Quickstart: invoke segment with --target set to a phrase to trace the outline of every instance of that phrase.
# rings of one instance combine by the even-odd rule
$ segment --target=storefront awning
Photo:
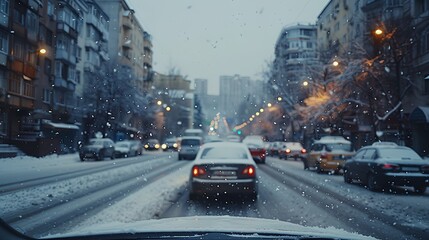
[[[409,120],[414,123],[429,123],[429,107],[425,107],[422,106],[415,108],[410,115]]]

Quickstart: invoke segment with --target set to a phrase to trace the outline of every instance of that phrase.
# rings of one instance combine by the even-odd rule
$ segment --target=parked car
[[[152,150],[156,150],[160,149],[161,146],[160,145],[159,141],[156,139],[148,139],[144,146],[145,149],[150,151]]]
[[[134,156],[138,155],[142,155],[143,153],[143,146],[141,141],[139,140],[128,140],[131,144],[131,148],[134,154]]]
[[[115,150],[114,143],[111,139],[107,138],[93,138],[95,139],[90,139],[88,144],[83,146],[80,150],[79,152],[80,160],[83,161],[89,158],[93,158],[100,161],[100,160],[104,160],[105,157],[109,157],[112,159],[116,158],[115,157]]]
[[[296,161],[299,157],[299,159],[304,159],[307,151],[306,150],[299,142],[284,142],[280,147],[278,151],[279,153],[279,158],[281,159],[294,158]]]
[[[114,148],[115,146],[115,157],[126,157],[133,156],[132,146],[131,142],[127,141],[118,141],[117,143],[116,141]]]
[[[252,156],[254,160],[260,163],[265,163],[266,157],[266,152],[265,143],[262,136],[254,135],[250,135],[252,136],[247,136],[241,141],[247,145]]]
[[[223,142],[216,142],[214,143],[208,143],[203,146],[197,156],[191,171],[190,178],[191,189],[190,192],[190,199],[194,199],[199,196],[209,197],[212,196],[218,197],[220,195],[241,195],[250,199],[256,199],[257,195],[257,167],[246,145],[242,143]]]
[[[304,169],[315,168],[318,173],[328,171],[337,173],[343,168],[345,161],[353,156],[354,152],[352,151],[351,142],[345,139],[341,136],[325,136],[320,139],[315,141],[311,146],[309,151],[307,154],[305,159],[303,159],[304,165]]]
[[[185,159],[194,160],[197,154],[200,149],[200,147],[203,143],[203,139],[201,137],[193,136],[185,136],[187,137],[182,137],[178,151],[178,156],[179,160]]]
[[[383,189],[391,185],[404,186],[413,186],[416,193],[423,194],[426,190],[429,183],[429,160],[423,160],[413,149],[403,146],[399,146],[393,143],[375,143],[371,146],[364,147],[357,151],[356,155],[352,158],[346,161],[344,168],[344,181],[351,184],[355,179],[366,184],[369,190],[376,191]]]
[[[162,150],[165,151],[171,150],[172,151],[177,151],[178,149],[178,142],[177,138],[167,138],[163,144],[161,146]]]

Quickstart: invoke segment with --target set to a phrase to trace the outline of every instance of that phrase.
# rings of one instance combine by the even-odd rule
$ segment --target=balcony
[[[95,68],[94,64],[93,64],[89,62],[85,62],[84,65],[84,70],[88,72],[95,72]]]
[[[127,16],[123,16],[125,17],[122,17],[122,25],[124,26],[125,30],[129,30],[132,29],[133,24],[132,23],[131,18]]]
[[[94,49],[94,50],[98,50],[99,48],[99,46],[96,41],[88,39],[86,39],[85,43],[85,47],[88,47]]]
[[[64,49],[57,49],[56,52],[55,58],[59,60],[63,60],[73,64],[76,64],[76,60],[77,60],[75,56],[73,56],[70,54]]]

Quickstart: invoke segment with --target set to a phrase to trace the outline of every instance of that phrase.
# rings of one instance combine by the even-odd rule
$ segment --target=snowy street
[[[129,223],[141,220],[174,217],[202,215],[228,215],[277,219],[307,226],[333,227],[381,238],[387,236],[391,239],[422,239],[429,234],[429,209],[428,205],[429,193],[418,195],[404,188],[394,188],[387,193],[368,191],[361,183],[345,184],[341,175],[320,174],[310,171],[304,171],[301,161],[285,160],[269,157],[266,164],[258,164],[259,188],[259,195],[256,202],[228,198],[189,200],[187,187],[192,161],[177,161],[177,153],[145,152],[142,156],[113,160],[80,162],[77,154],[40,158],[20,157],[0,160],[0,206],[2,219],[30,235],[39,236],[74,231],[98,224],[115,223]]]

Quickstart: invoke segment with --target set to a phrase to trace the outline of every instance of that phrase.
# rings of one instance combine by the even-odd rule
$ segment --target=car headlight
[[[144,148],[148,149],[146,148],[149,148],[149,146],[150,145],[146,144],[145,143]]]
[[[176,144],[175,142],[173,145],[174,148],[177,148],[178,146],[177,142]]]
[[[162,149],[166,149],[167,147],[167,145],[166,144],[162,144],[161,148],[162,146]]]
[[[158,149],[160,148],[160,145],[159,144],[155,144],[155,148]]]

